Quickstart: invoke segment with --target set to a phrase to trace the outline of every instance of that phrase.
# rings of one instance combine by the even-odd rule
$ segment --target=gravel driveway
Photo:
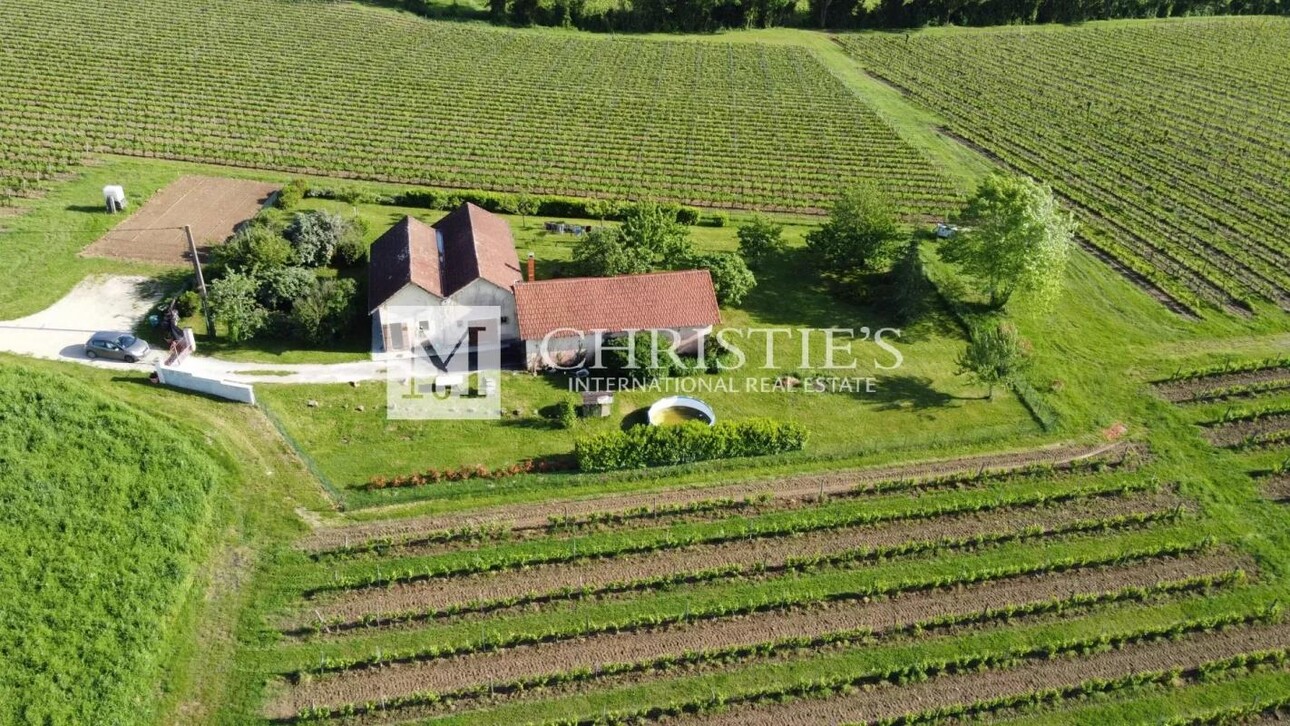
[[[131,331],[161,296],[161,291],[146,277],[101,275],[86,278],[58,302],[43,311],[20,319],[0,322],[0,351],[41,358],[72,361],[109,369],[151,371],[167,352],[155,350],[148,358],[133,365],[120,361],[88,360],[83,345],[93,332],[108,330]],[[369,361],[334,364],[299,364],[293,365],[235,362],[202,356],[199,341],[198,352],[181,365],[185,370],[214,378],[247,383],[335,383],[365,380],[385,380],[385,364]]]
[[[118,361],[90,361],[85,357],[84,344],[93,332],[108,330],[130,331],[161,296],[161,292],[148,278],[133,276],[93,276],[82,280],[74,289],[52,306],[40,312],[20,319],[0,322],[0,351],[47,359],[72,360],[105,368],[151,370],[160,352],[155,351],[146,359],[133,365]]]

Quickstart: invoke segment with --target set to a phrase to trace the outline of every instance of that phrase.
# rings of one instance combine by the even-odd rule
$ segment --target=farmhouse
[[[527,367],[534,368],[542,364],[541,347],[545,339],[549,363],[565,365],[592,351],[595,338],[590,333],[597,330],[605,337],[631,330],[670,330],[679,342],[678,351],[693,353],[706,334],[721,320],[710,272],[704,269],[598,278],[575,278],[525,282],[514,287]]]
[[[407,354],[417,343],[411,323],[399,314],[399,308],[434,307],[453,304],[467,306],[495,306],[500,308],[500,337],[502,341],[518,340],[513,287],[521,278],[519,262],[509,226],[503,219],[467,202],[433,225],[428,225],[411,217],[404,217],[373,243],[370,250],[368,307],[372,320],[372,350],[375,358]]]
[[[498,307],[500,311],[499,343],[506,349],[522,345],[527,366],[538,367],[541,342],[549,338],[548,351],[555,361],[565,365],[587,351],[593,330],[606,335],[632,330],[670,330],[681,343],[681,350],[690,350],[721,320],[711,276],[707,269],[598,278],[573,278],[536,281],[531,258],[525,282],[509,225],[502,218],[468,202],[432,226],[406,216],[374,242],[370,252],[368,307],[372,320],[372,349],[374,358],[406,357],[426,338],[425,320],[407,314],[409,310],[457,305]]]

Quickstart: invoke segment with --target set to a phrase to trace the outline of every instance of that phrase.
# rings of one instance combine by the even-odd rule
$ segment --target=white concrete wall
[[[199,375],[176,368],[158,364],[156,370],[159,381],[165,385],[215,396],[220,398],[255,405],[255,395],[251,385],[222,380]]]
[[[500,308],[499,315],[503,318],[498,331],[502,342],[514,341],[519,339],[518,325],[514,292],[498,286],[481,278],[473,281],[450,298],[458,304],[469,306],[493,306]]]
[[[554,358],[559,365],[566,366],[574,363],[583,355],[584,343],[589,361],[594,353],[592,349],[594,337],[589,333],[585,338],[577,337],[553,338],[547,346],[548,357]],[[689,327],[674,329],[679,336],[677,351],[682,354],[692,355],[696,354],[703,338],[712,333],[712,326],[704,327]],[[535,370],[545,365],[541,355],[541,340],[525,341],[526,355],[526,366],[531,370]],[[667,333],[660,333],[660,349],[670,341]],[[642,332],[637,335],[647,335]]]

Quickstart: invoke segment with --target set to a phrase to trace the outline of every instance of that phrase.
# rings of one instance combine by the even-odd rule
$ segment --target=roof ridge
[[[617,275],[597,276],[589,275],[570,277],[549,278],[544,280],[520,280],[517,284],[530,285],[528,284],[576,282],[591,280],[607,280],[658,276],[700,273],[706,273],[710,275],[710,271],[706,268],[692,268],[681,270],[664,270],[641,273],[628,273]]]

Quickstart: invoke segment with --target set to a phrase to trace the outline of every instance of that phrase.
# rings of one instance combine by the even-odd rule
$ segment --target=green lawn
[[[156,687],[165,653],[175,636],[177,614],[193,586],[196,571],[209,553],[215,488],[228,483],[210,455],[193,440],[191,429],[177,433],[73,377],[29,368],[5,358],[0,364],[0,561],[0,649],[6,654],[0,666],[0,723],[128,723],[146,719],[156,709]]]
[[[1023,408],[1006,391],[987,403],[983,390],[956,374],[955,358],[966,341],[946,311],[939,310],[927,320],[892,340],[905,359],[895,371],[878,370],[874,362],[892,366],[894,359],[871,342],[854,342],[857,369],[834,374],[842,378],[873,378],[872,392],[867,382],[851,382],[852,392],[764,391],[781,375],[819,370],[824,364],[823,335],[812,336],[808,364],[801,364],[800,341],[776,340],[773,360],[768,360],[763,337],[749,339],[746,366],[735,373],[700,376],[695,385],[706,384],[696,395],[714,407],[720,420],[736,420],[760,416],[802,422],[812,433],[806,456],[851,457],[898,449],[920,451],[1033,436],[1041,432]],[[666,392],[644,390],[619,394],[610,419],[582,420],[573,431],[554,428],[536,412],[571,395],[566,377],[511,374],[503,379],[502,398],[506,416],[500,421],[387,421],[384,412],[386,392],[383,385],[260,386],[259,397],[339,488],[347,490],[374,476],[467,465],[504,466],[525,459],[567,454],[576,437],[638,421],[642,410]],[[879,328],[896,326],[880,308],[844,301],[823,287],[800,246],[807,226],[793,225],[785,232],[794,250],[760,273],[759,286],[738,307],[722,310],[723,325],[732,328]],[[539,278],[554,274],[571,254],[572,238],[542,232],[541,220],[512,220],[520,251],[533,250],[539,259]],[[697,247],[730,251],[736,247],[733,228],[694,228]],[[360,206],[358,211],[375,231],[411,210]],[[406,491],[354,496],[350,503],[381,502],[435,494]],[[320,205],[340,210],[337,202]],[[421,215],[432,222],[439,215]]]

